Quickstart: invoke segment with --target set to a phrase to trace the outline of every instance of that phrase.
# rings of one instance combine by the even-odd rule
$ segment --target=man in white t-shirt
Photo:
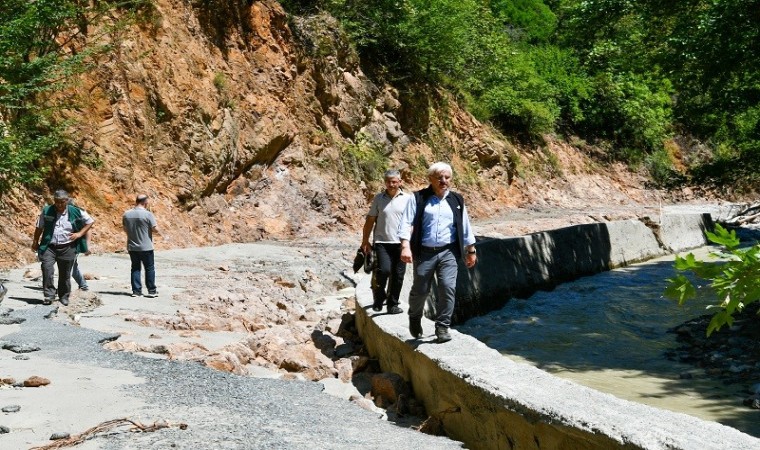
[[[385,302],[388,314],[398,314],[404,312],[399,306],[399,298],[405,272],[406,264],[400,260],[401,248],[398,236],[399,222],[409,200],[413,197],[401,189],[401,179],[399,170],[389,170],[384,173],[385,190],[375,196],[365,221],[361,246],[362,251],[366,254],[374,249],[377,257],[377,266],[373,272],[372,278],[373,302],[373,311],[380,312]],[[370,233],[373,234],[373,246],[369,242]]]
[[[148,290],[146,297],[158,297],[155,281],[154,250],[152,232],[158,233],[156,218],[147,208],[149,197],[145,194],[140,194],[136,196],[135,207],[123,213],[122,223],[128,239],[127,246],[131,261],[131,285],[133,297],[142,296],[141,265],[145,267],[145,283]]]
[[[50,305],[58,294],[60,302],[65,306],[69,304],[69,298],[71,290],[71,273],[78,253],[83,253],[87,251],[87,241],[83,239],[95,221],[87,212],[69,204],[69,194],[64,190],[57,190],[54,194],[54,204],[45,206],[38,219],[33,238],[32,249],[37,252],[41,264],[43,279],[43,291],[44,295],[43,304]],[[54,272],[56,264],[59,272],[57,287],[54,283]]]

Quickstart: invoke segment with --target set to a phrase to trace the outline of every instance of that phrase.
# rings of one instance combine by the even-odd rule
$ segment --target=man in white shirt
[[[399,222],[408,202],[412,197],[401,189],[402,182],[399,170],[389,170],[384,173],[385,190],[375,196],[372,203],[364,224],[361,249],[366,254],[374,249],[377,256],[377,266],[373,272],[372,284],[373,296],[373,310],[377,312],[381,311],[384,303],[387,303],[387,313],[392,314],[398,314],[404,312],[399,306],[399,298],[405,272],[406,264],[400,260],[401,248],[398,236]],[[373,245],[370,244],[369,237],[373,234]]]
[[[423,335],[421,323],[425,301],[431,289],[433,276],[437,278],[437,295],[435,329],[437,341],[441,343],[451,340],[449,331],[455,303],[456,284],[458,271],[458,258],[463,258],[466,268],[472,268],[477,262],[474,236],[463,197],[449,189],[452,177],[452,169],[450,165],[442,162],[436,162],[428,170],[429,187],[414,193],[414,200],[409,202],[401,221],[399,235],[401,242],[401,260],[408,263],[414,261],[414,279],[409,298],[410,333],[417,339]]]
[[[57,293],[60,302],[64,305],[68,305],[71,288],[71,281],[72,269],[78,253],[83,253],[87,251],[87,241],[83,239],[95,221],[87,212],[69,204],[69,194],[64,190],[57,190],[54,194],[54,204],[44,207],[38,219],[33,239],[32,249],[37,252],[41,262],[43,278],[44,304],[49,305],[54,301]],[[58,268],[58,279],[57,290],[53,283],[55,264]]]

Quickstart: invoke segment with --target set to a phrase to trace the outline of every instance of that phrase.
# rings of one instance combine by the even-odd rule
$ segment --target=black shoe
[[[410,322],[409,329],[412,336],[417,339],[423,335],[423,331],[421,323],[421,318],[415,318],[409,317]]]
[[[436,327],[436,331],[435,332],[437,340],[438,343],[442,343],[450,341],[452,338],[447,327],[439,326],[441,327]]]
[[[382,311],[382,303],[381,305],[373,304],[372,309],[374,310],[372,311],[378,312]]]
[[[67,297],[63,297],[59,299],[59,300],[62,305],[67,306],[69,305],[69,298]]]
[[[390,314],[399,314],[403,313],[403,310],[399,307],[395,305],[393,306],[389,306],[387,310],[387,313]]]

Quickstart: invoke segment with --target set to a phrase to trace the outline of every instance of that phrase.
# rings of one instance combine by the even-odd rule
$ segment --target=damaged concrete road
[[[306,246],[251,244],[157,252],[159,298],[129,297],[129,258],[123,254],[92,256],[80,260],[83,272],[97,275],[89,280],[90,292],[74,292],[70,306],[42,306],[39,285],[32,272],[37,265],[11,271],[6,285],[10,290],[2,306],[13,323],[0,326],[0,378],[10,382],[0,386],[0,407],[19,406],[0,416],[0,423],[8,432],[0,435],[1,448],[28,448],[50,444],[50,436],[74,436],[105,422],[125,418],[147,425],[166,424],[152,432],[134,433],[122,428],[95,436],[76,447],[84,449],[135,448],[227,448],[231,449],[290,448],[352,449],[357,448],[462,448],[459,442],[427,435],[383,421],[378,413],[367,411],[348,401],[325,394],[323,384],[305,380],[305,376],[263,378],[215,370],[202,364],[202,357],[172,360],[166,354],[107,350],[104,345],[122,341],[161,342],[168,347],[190,339],[201,343],[212,353],[251,334],[250,326],[217,331],[180,329],[193,321],[171,322],[178,317],[196,317],[202,305],[218,306],[222,291],[248,291],[269,299],[276,311],[293,310],[317,323],[326,310],[340,308],[341,299],[324,300],[341,287],[333,268],[349,264],[339,258],[352,256],[353,246],[337,243],[320,252]],[[277,273],[270,283],[283,288],[258,291],[249,275],[257,270]],[[37,387],[23,387],[19,384],[35,375],[51,382]],[[156,322],[135,320],[136,316],[163,317],[176,326],[158,326]],[[35,351],[16,353],[12,348],[40,348]],[[309,313],[308,301],[322,301]],[[325,256],[337,258],[334,263],[325,262]],[[270,368],[270,377],[279,374]],[[254,362],[243,366],[250,370]]]

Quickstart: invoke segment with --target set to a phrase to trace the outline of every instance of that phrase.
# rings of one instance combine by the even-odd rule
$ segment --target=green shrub
[[[383,179],[383,174],[386,169],[387,161],[383,154],[384,150],[383,146],[373,140],[367,134],[359,133],[355,142],[344,146],[341,153],[341,159],[345,175],[349,175],[356,181],[375,182]]]

